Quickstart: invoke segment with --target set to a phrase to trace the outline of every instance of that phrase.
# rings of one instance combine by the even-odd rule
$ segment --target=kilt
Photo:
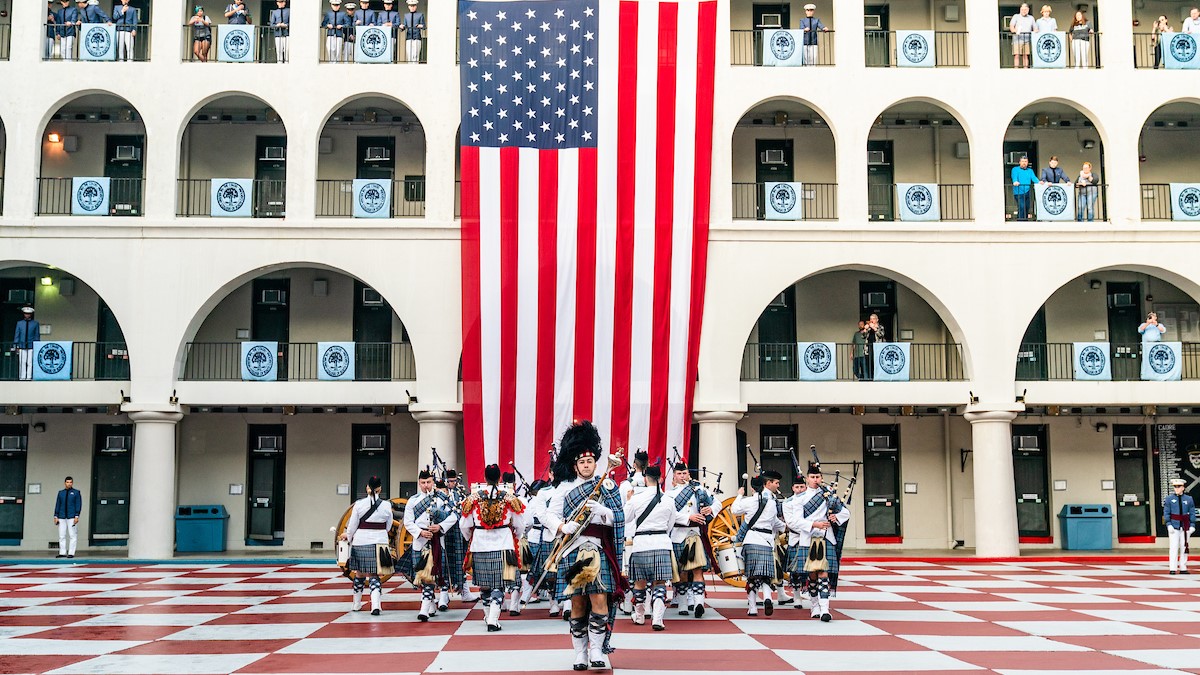
[[[566,595],[566,588],[569,581],[566,577],[566,573],[575,562],[582,547],[578,547],[562,557],[559,564],[556,582],[555,595],[560,601],[565,600],[575,595],[583,595],[600,594],[612,592],[616,589],[614,574],[601,548],[595,547],[600,560],[600,570],[595,580],[582,588],[576,588],[572,595]]]
[[[482,589],[495,590],[502,590],[517,586],[517,578],[505,579],[504,574],[504,561],[505,551],[486,551],[472,553],[473,568],[472,575],[474,585]]]
[[[804,569],[804,565],[808,555],[809,549],[808,545],[798,545],[788,547],[787,571],[791,574],[805,574]],[[828,566],[828,573],[833,574],[838,573],[840,566],[840,561],[838,557],[835,545],[831,544],[826,539],[826,558]]]
[[[776,564],[774,547],[749,544],[743,544],[743,550],[745,565],[745,575],[747,579],[757,578],[774,579],[776,575]]]
[[[443,566],[446,578],[451,587],[461,589],[464,583],[465,575],[463,567],[466,551],[467,543],[463,537],[457,524],[446,531],[443,541]]]
[[[533,560],[530,572],[532,578],[530,582],[535,581],[543,574],[545,563],[551,552],[553,547],[552,542],[540,542],[542,543],[530,544]],[[551,571],[547,576],[547,581],[552,581],[557,575],[555,571]]]
[[[664,549],[647,550],[632,553],[629,562],[628,579],[633,582],[640,581],[650,582],[661,581],[670,582],[673,578],[672,553]]]
[[[674,557],[679,565],[679,571],[681,576],[687,573],[683,570],[684,558],[684,547],[686,542],[672,543]],[[708,554],[706,550],[700,552],[706,562],[703,568],[692,570],[692,572],[709,571],[711,568],[711,562],[708,558]]]
[[[358,545],[352,546],[347,566],[349,570],[366,575],[373,575],[378,573],[377,567],[376,544],[369,544],[365,545]]]

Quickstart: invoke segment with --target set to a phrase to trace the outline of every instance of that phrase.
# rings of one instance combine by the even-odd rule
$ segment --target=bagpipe
[[[856,460],[852,463],[853,473],[849,478],[843,478],[840,470],[835,471],[833,483],[822,480],[817,487],[822,493],[827,505],[827,514],[831,515],[844,508],[849,509],[862,463]],[[804,571],[823,571],[828,569],[825,537],[811,539],[809,554],[804,564]],[[830,527],[834,530],[836,560],[841,560],[842,553],[849,523],[839,523],[829,518]],[[815,443],[809,447],[814,463],[819,467],[821,463]],[[830,587],[836,592],[838,573],[830,573]],[[846,484],[839,497],[838,491],[844,479]]]

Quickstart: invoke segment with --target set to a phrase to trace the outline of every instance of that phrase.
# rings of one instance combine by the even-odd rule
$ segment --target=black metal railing
[[[97,213],[93,215],[128,216],[143,216],[143,178],[110,178],[109,210],[105,213]],[[37,215],[71,215],[73,198],[72,189],[73,178],[38,178],[38,196]]]
[[[251,218],[283,218],[286,214],[286,180],[254,179],[252,193],[249,197],[251,205]],[[177,179],[177,215],[183,217],[203,217],[211,215],[211,179]]]
[[[208,43],[208,51],[198,54],[195,43],[196,27],[188,24],[183,25],[181,43],[181,61],[186,62],[218,62],[218,53],[217,42],[221,36],[221,29],[225,28],[227,24],[219,24],[213,23],[208,28],[211,39]],[[274,37],[274,29],[268,25],[246,26],[255,32],[255,46],[254,63],[275,63],[279,61]]]
[[[11,39],[11,23],[9,19],[2,19],[0,22],[0,60],[6,61],[9,59]]]
[[[411,343],[357,343],[355,347],[355,381],[396,381],[416,379],[416,368]],[[241,381],[241,342],[224,343],[187,343],[181,380],[198,381]],[[277,357],[277,380],[318,381],[319,358],[318,342],[307,343],[279,343]]]
[[[837,183],[803,183],[801,199],[801,220],[837,220]],[[765,183],[733,183],[733,219],[765,219]]]
[[[1158,48],[1158,34],[1150,32],[1151,33],[1134,33],[1134,67],[1138,69],[1155,69],[1163,67],[1163,54]]]
[[[938,31],[934,32],[934,54],[936,67],[965,67],[969,65],[967,32]],[[867,30],[865,34],[865,63],[867,67],[897,67],[897,56],[896,31],[877,31]]]
[[[746,343],[740,372],[742,381],[799,381],[798,345],[794,343]],[[908,343],[910,351],[910,381],[960,381],[965,380],[961,346],[954,343]],[[872,381],[873,368],[868,352],[864,352],[864,346],[847,343],[836,343],[835,350],[836,380],[841,381]]]
[[[1066,68],[1101,68],[1101,54],[1100,45],[1101,33],[1097,32],[1090,35],[1087,41],[1086,54],[1081,54],[1077,65],[1074,42],[1069,35],[1069,30],[1064,29],[1068,34],[1064,44]],[[1000,67],[1004,68],[1025,67],[1015,65],[1013,51],[1013,45],[1018,39],[1018,35],[1007,31],[1000,31]],[[1036,41],[1037,33],[1021,35],[1021,40],[1031,48],[1026,58],[1032,68],[1033,60],[1032,49]]]
[[[335,42],[327,40],[326,29],[323,25],[319,32],[319,42],[318,51],[320,63],[355,63],[354,56],[354,42],[342,40],[340,50],[335,50]],[[404,30],[400,27],[392,27],[392,51],[389,63],[427,63],[427,37],[422,37],[420,47],[415,60],[411,58],[408,50],[407,41],[404,37]]]
[[[1107,221],[1107,185],[1102,184],[1084,187],[1066,184],[1064,188],[1075,191],[1075,212],[1070,216],[1077,221]],[[1048,220],[1039,216],[1036,195],[1036,186],[1014,186],[1010,183],[1005,186],[1005,219],[1010,221],[1039,220]],[[1027,197],[1024,201],[1019,194],[1023,188]]]
[[[973,220],[972,201],[972,184],[938,184],[938,198],[940,214],[939,221],[966,221]],[[891,221],[903,220],[897,204],[897,193],[895,184],[867,184],[869,213],[872,220]]]
[[[1173,212],[1171,200],[1170,184],[1148,184],[1142,183],[1140,187],[1141,215],[1142,220],[1173,220]]]
[[[1075,379],[1074,362],[1074,344],[1068,343],[1022,343],[1017,355],[1015,379],[1019,381],[1069,381]],[[1143,343],[1110,343],[1110,368],[1113,381],[1140,381],[1141,377]],[[1181,378],[1187,380],[1200,379],[1200,343],[1186,343],[1182,344]]]
[[[78,381],[122,381],[129,380],[129,355],[126,343],[73,342],[70,380]],[[12,343],[5,343],[0,351],[0,381],[16,381],[20,379],[19,354]]]
[[[763,35],[776,29],[752,29],[750,30],[731,30],[731,65],[762,66]],[[833,66],[835,62],[834,46],[835,42],[835,33],[831,30],[827,32],[818,32],[816,49],[797,44],[796,49],[805,50],[803,55],[804,65],[823,66]]]
[[[349,179],[322,179],[316,181],[316,217],[352,217],[354,204],[353,181]],[[391,208],[390,217],[396,218],[407,217],[425,217],[425,181],[423,177],[419,179],[392,179]]]
[[[69,61],[80,60],[81,50],[87,49],[82,43],[79,26],[73,29],[74,35],[65,40],[63,36],[56,36],[52,41],[44,34],[42,60],[47,61]],[[149,61],[151,52],[150,46],[151,28],[150,24],[137,24],[134,28],[129,58],[124,58],[121,31],[116,32],[117,44],[111,46],[117,62],[124,60],[139,62]],[[65,26],[61,28],[54,28],[56,34],[68,29]],[[6,50],[6,46],[0,48]]]

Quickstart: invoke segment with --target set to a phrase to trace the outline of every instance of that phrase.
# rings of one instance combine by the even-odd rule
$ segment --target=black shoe
[[[427,622],[429,618],[426,614],[418,614],[418,618],[417,616],[418,621],[423,622]]]
[[[1176,575],[1178,571],[1172,570],[1168,573],[1171,575]]]
[[[439,605],[437,608],[438,611],[444,612],[448,611],[448,605]]]
[[[774,613],[774,609],[772,600],[766,599],[764,605],[764,612],[766,616],[770,616]]]
[[[821,615],[820,620],[823,622],[829,622],[832,620],[832,616],[828,613],[825,613]]]
[[[584,671],[588,669],[588,664],[573,664],[573,671]]]
[[[65,554],[60,554],[56,555],[56,558],[64,558],[66,557]]]
[[[693,610],[693,607],[689,607],[685,609],[679,609],[681,610],[677,613],[681,616],[686,616],[690,614]]]
[[[490,632],[495,632],[500,630],[500,626],[491,624],[486,624],[487,631]]]
[[[794,604],[795,600],[794,597],[786,600],[781,600],[777,603],[781,606]]]
[[[521,611],[519,609],[517,610],[510,610],[509,612],[509,616],[512,617],[517,617],[521,615]]]
[[[608,670],[608,665],[603,661],[591,661],[590,664],[591,669],[596,670]]]
[[[665,629],[665,625],[659,625],[655,624],[651,626],[654,631],[664,631]]]
[[[75,558],[75,555],[73,554],[69,554],[68,553],[67,558],[71,559]]]
[[[382,610],[378,609],[372,609],[371,614],[373,616],[379,616]]]
[[[704,614],[705,610],[705,606],[701,604],[695,605],[694,614],[695,618],[701,618]]]
[[[1190,571],[1186,570],[1182,570],[1181,569],[1180,574],[1186,575],[1190,575]]]

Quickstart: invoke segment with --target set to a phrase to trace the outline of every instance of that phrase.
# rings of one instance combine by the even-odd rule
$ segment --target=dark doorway
[[[1046,380],[1048,375],[1048,348],[1046,343],[1047,337],[1045,305],[1038,308],[1023,337],[1018,355],[1016,375],[1016,379],[1020,381],[1035,381]]]
[[[394,178],[395,166],[395,137],[357,137],[357,155],[356,178],[365,179],[385,180],[390,181]]]
[[[290,279],[255,279],[252,284],[252,301],[251,334],[253,341],[274,341],[278,343],[277,360],[277,379],[286,380],[288,375],[288,362],[290,326]]]
[[[99,303],[95,372],[95,379],[100,380],[129,380],[129,371],[128,350],[122,330],[109,306],[101,299]]]
[[[889,140],[867,142],[868,155],[868,197],[869,217],[873,220],[894,221],[894,174],[893,141]]]
[[[131,472],[131,459],[133,440],[133,424],[117,425],[95,425],[94,429],[92,485],[92,511],[90,539],[92,545],[125,545],[128,539]]]
[[[393,311],[381,294],[357,280],[354,283],[355,300],[353,318],[353,339],[355,343],[356,363],[355,377],[359,380],[390,380],[392,364],[392,327]]]
[[[1141,375],[1141,337],[1136,330],[1144,318],[1141,309],[1141,301],[1140,282],[1106,282],[1108,334],[1112,350],[1112,379],[1116,381],[1139,380]]]
[[[1012,429],[1013,439],[1014,475],[1019,536],[1031,543],[1051,543],[1048,468],[1048,435],[1045,425],[1014,425]]]
[[[764,31],[774,29],[790,29],[790,3],[785,2],[777,3],[757,3],[752,5],[752,24],[755,30],[753,31],[754,65],[762,66],[762,43]]]
[[[864,5],[864,19],[866,47],[865,62],[867,66],[887,66],[892,64],[892,52],[890,36],[890,8],[887,4]]]
[[[760,316],[758,323],[758,379],[764,381],[786,381],[795,380],[799,377],[796,368],[796,319],[795,286],[789,286],[769,303]]]
[[[794,145],[792,139],[756,139],[756,183],[758,184],[757,217],[762,220],[765,216],[765,183],[778,182],[791,182],[795,181],[794,172]]]
[[[287,142],[286,136],[257,136],[256,141],[256,148],[254,204],[255,209],[254,216],[262,218],[281,217],[285,216],[286,170]]]
[[[27,459],[28,425],[0,425],[0,545],[19,545],[23,536],[24,502]]]
[[[895,324],[897,312],[895,283],[890,281],[860,281],[860,319],[864,321],[868,320],[871,314],[876,314],[879,318],[879,323],[885,330],[885,337],[887,341],[895,341],[897,337],[895,329]]]
[[[34,305],[35,297],[35,279],[31,277],[8,277],[0,278],[0,342],[3,346],[0,362],[0,381],[18,380],[18,356],[12,345],[12,341],[17,323],[24,319],[19,309],[26,305]]]
[[[900,450],[899,427],[895,425],[863,425],[863,453],[864,534],[869,543],[900,543],[901,536],[900,477],[899,462]]]
[[[378,476],[383,484],[382,498],[389,498],[390,472],[390,426],[385,424],[354,424],[352,428],[352,463],[351,502],[363,496],[366,483],[371,476]]]
[[[110,190],[110,214],[115,215],[123,215],[134,216],[142,214],[142,180],[144,176],[144,135],[108,135],[106,139],[106,158],[104,175],[112,179]]]
[[[1117,524],[1118,537],[1150,537],[1152,512],[1150,501],[1148,473],[1147,430],[1145,425],[1113,425],[1114,468]]]
[[[248,425],[248,472],[247,545],[282,545],[284,536],[285,494],[286,425]]]

